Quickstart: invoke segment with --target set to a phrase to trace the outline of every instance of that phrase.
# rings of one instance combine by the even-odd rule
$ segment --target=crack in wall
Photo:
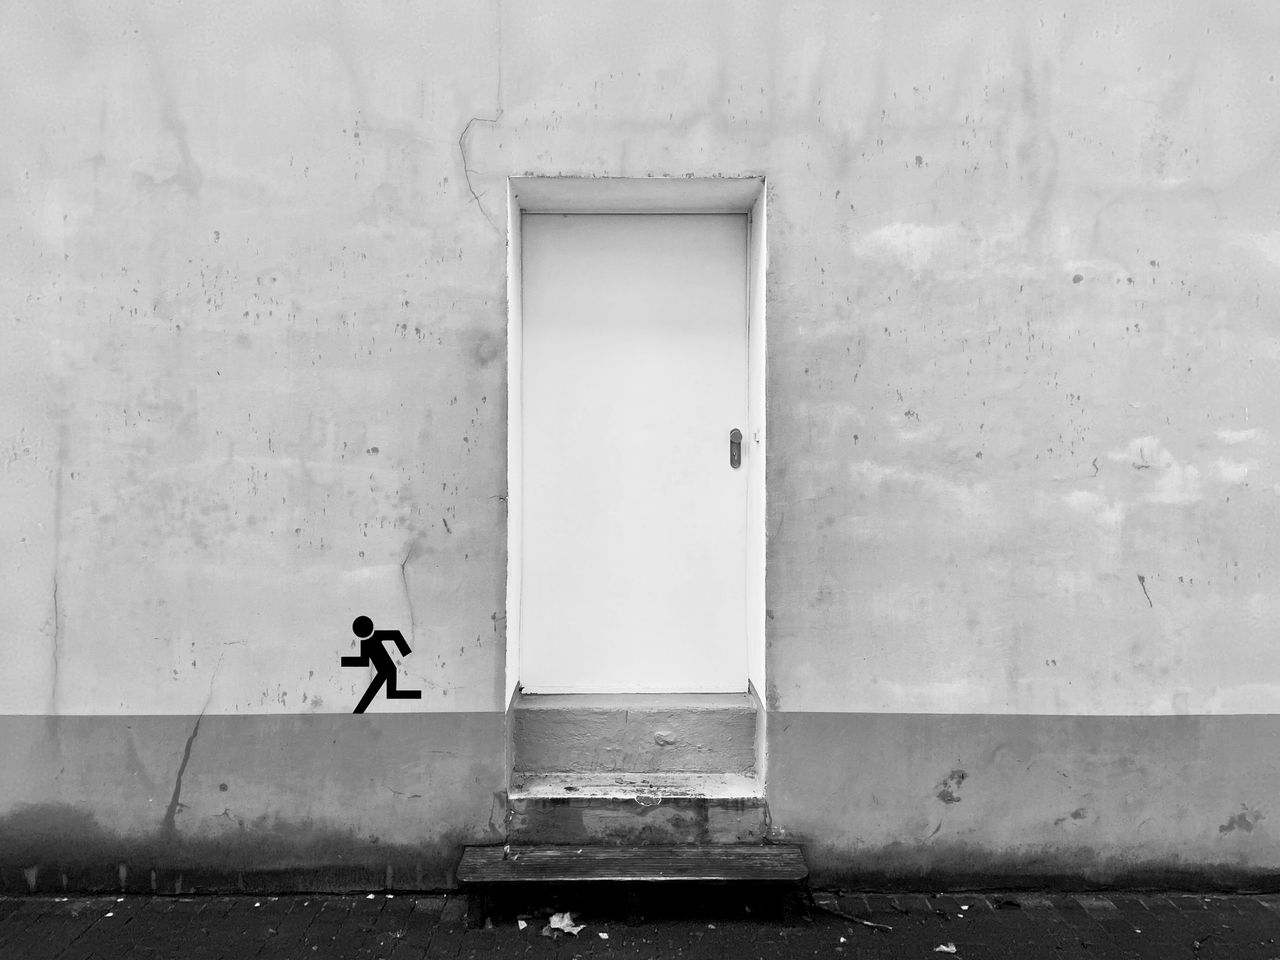
[[[468,164],[466,141],[472,127],[475,122],[497,124],[504,114],[502,90],[502,63],[503,47],[502,24],[502,0],[497,0],[495,4],[496,56],[496,104],[495,115],[491,117],[471,116],[465,125],[457,141],[462,161],[465,182],[472,199],[486,220],[495,231],[503,233],[484,207],[470,177],[472,171]]]
[[[491,118],[472,116],[465,125],[457,141],[461,156],[465,182],[473,200],[486,220],[495,231],[500,231],[497,225],[483,206],[470,177],[471,170],[468,165],[466,149],[466,139],[473,124],[477,122],[496,124],[501,118],[501,109],[496,116]]]
[[[412,597],[407,577],[407,564],[412,559],[415,548],[411,545],[400,565],[401,578],[410,619],[410,637],[411,645],[416,642],[416,619]]]
[[[52,595],[53,632],[51,642],[51,664],[50,715],[59,714],[60,680],[60,662],[62,654],[63,620],[59,594],[63,524],[64,476],[69,455],[69,434],[65,419],[66,413],[65,409],[61,412],[64,419],[59,426],[57,463],[54,487],[54,510]]]
[[[60,659],[61,655],[62,623],[59,599],[59,581],[56,566],[55,568],[52,588],[53,626],[52,645],[51,649],[52,669],[51,695],[52,705],[52,712],[56,715],[58,702]]]
[[[200,723],[204,716],[204,710],[197,716],[194,726],[186,742],[182,759],[176,775],[173,792],[162,823],[162,834],[170,838],[176,834],[176,814],[181,806],[180,799],[183,776],[189,762],[194,741],[198,733]]]
[[[212,701],[214,688],[223,660],[220,656],[210,681],[209,693],[203,706],[195,721],[193,728],[186,741],[182,758],[176,774],[173,791],[162,822],[161,833],[167,838],[173,838],[176,834],[176,814],[185,807],[180,800],[183,777],[189,763],[194,742],[198,734],[200,723],[204,718]]]
[[[1153,603],[1147,589],[1145,580],[1146,580],[1145,576],[1139,573],[1137,575],[1137,579],[1140,585],[1145,598],[1148,600],[1149,607],[1153,607]]]

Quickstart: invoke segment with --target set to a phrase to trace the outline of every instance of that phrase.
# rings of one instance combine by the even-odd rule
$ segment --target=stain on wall
[[[946,804],[952,804],[961,802],[962,798],[959,794],[959,789],[964,782],[967,776],[966,772],[960,768],[952,771],[938,784],[936,796],[939,801]]]

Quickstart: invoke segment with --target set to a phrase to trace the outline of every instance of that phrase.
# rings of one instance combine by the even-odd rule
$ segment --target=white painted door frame
[[[747,664],[749,681],[762,695],[765,690],[765,364],[766,184],[764,178],[635,178],[516,177],[508,179],[508,429],[507,452],[508,542],[506,608],[506,690],[510,699],[519,683],[522,570],[523,505],[522,500],[522,329],[521,226],[523,213],[742,213],[748,215],[748,422],[743,432],[748,449],[742,463],[747,472],[747,516],[745,570],[747,605]]]

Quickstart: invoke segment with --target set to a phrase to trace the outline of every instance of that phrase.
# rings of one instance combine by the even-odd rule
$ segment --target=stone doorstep
[[[658,845],[629,846],[589,845],[509,845],[501,846],[466,846],[456,874],[461,885],[522,882],[633,881],[751,881],[798,882],[809,876],[801,847],[793,844]]]
[[[751,693],[733,694],[618,694],[518,695],[511,713],[513,769],[516,774],[578,773],[595,775],[622,772],[652,776],[670,773],[752,776],[756,771],[759,702]]]
[[[572,773],[519,776],[509,797],[508,836],[514,842],[539,843],[695,843],[710,844],[760,842],[768,835],[769,816],[761,785],[757,779],[724,774],[648,775],[585,775]]]
[[[758,777],[731,773],[654,772],[650,773],[553,771],[537,773],[513,773],[508,793],[510,800],[633,800],[642,805],[677,799],[702,799],[712,801],[760,800],[764,795],[763,785]]]
[[[712,844],[758,842],[768,833],[768,816],[762,779],[756,770],[758,701],[751,693],[694,695],[519,695],[511,713],[513,764],[508,790],[508,838],[513,842],[547,844]]]

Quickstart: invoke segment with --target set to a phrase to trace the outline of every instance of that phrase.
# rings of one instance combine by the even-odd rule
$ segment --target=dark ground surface
[[[1040,893],[922,895],[815,893],[816,909],[804,909],[799,896],[751,889],[674,888],[626,893],[599,883],[591,888],[534,891],[494,903],[487,927],[469,924],[464,896],[384,895],[0,898],[0,957],[4,960],[114,960],[118,958],[180,958],[186,960],[234,958],[386,958],[392,960],[451,958],[696,958],[958,958],[962,960],[1002,960],[1044,958],[1113,958],[1270,960],[1280,957],[1280,895],[1230,896],[1165,893],[1080,894]],[[542,936],[553,909],[568,909],[584,928],[576,935]],[[889,930],[863,925],[850,918],[886,925]]]

